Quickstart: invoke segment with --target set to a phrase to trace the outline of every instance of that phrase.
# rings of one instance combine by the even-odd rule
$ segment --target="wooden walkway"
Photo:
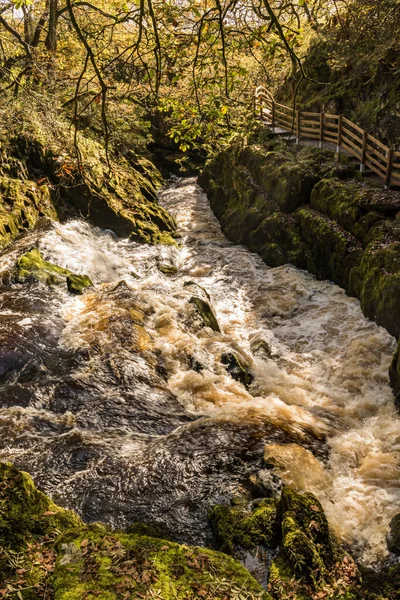
[[[342,115],[301,111],[277,103],[271,93],[261,85],[255,91],[255,102],[256,112],[262,121],[279,133],[294,136],[298,144],[303,140],[310,140],[316,145],[322,147],[324,142],[335,145],[338,153],[343,150],[349,155],[359,159],[361,172],[365,172],[368,168],[382,179],[386,187],[392,186],[400,186],[400,153],[388,147]]]

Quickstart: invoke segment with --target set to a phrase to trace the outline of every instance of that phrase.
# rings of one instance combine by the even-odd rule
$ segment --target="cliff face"
[[[122,155],[113,154],[107,157],[101,141],[89,136],[79,135],[79,161],[74,146],[73,135],[67,122],[51,121],[52,127],[44,125],[37,114],[30,117],[24,112],[18,125],[12,123],[10,131],[0,126],[0,249],[5,247],[19,235],[34,226],[43,216],[55,220],[63,220],[74,217],[83,218],[100,227],[111,229],[118,235],[129,236],[140,242],[174,244],[175,223],[168,213],[158,205],[156,191],[162,182],[162,176],[149,159],[137,155],[131,151]]]
[[[260,255],[267,264],[274,266],[290,263],[314,274],[317,278],[331,280],[359,299],[365,315],[387,329],[393,336],[400,337],[400,196],[398,192],[386,192],[372,181],[356,179],[350,167],[336,163],[332,153],[314,148],[304,148],[296,152],[287,149],[271,137],[261,145],[240,140],[207,164],[200,178],[200,183],[208,195],[213,209],[228,237],[236,243],[244,244]],[[400,369],[391,377],[397,391]]]

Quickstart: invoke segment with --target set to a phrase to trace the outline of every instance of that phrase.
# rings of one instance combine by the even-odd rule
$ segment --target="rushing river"
[[[364,318],[358,302],[339,288],[289,266],[270,269],[256,255],[227,241],[194,179],[176,181],[161,192],[160,201],[177,220],[181,236],[180,247],[151,247],[116,239],[112,232],[100,231],[81,221],[46,225],[22,239],[0,257],[3,282],[0,292],[0,457],[32,473],[36,482],[60,504],[76,509],[87,521],[103,520],[117,527],[140,520],[161,525],[175,540],[201,544],[208,541],[207,509],[245,490],[254,496],[277,493],[283,482],[315,493],[323,504],[333,529],[368,563],[385,554],[385,536],[390,519],[400,511],[400,430],[387,373],[395,342],[387,332]],[[10,284],[7,272],[21,253],[36,244],[47,260],[91,277],[96,286],[81,297],[71,297],[64,289],[35,284]],[[189,299],[205,291],[209,294],[222,334],[203,327]],[[230,376],[220,358],[226,352],[235,353],[255,377],[248,389]],[[160,272],[164,265],[176,266],[178,273],[171,277]]]

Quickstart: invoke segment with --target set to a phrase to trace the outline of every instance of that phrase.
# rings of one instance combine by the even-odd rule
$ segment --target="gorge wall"
[[[365,315],[387,329],[389,333],[398,338],[400,333],[400,194],[395,191],[384,191],[381,184],[373,180],[357,178],[356,169],[345,159],[337,163],[330,151],[309,147],[293,149],[271,134],[263,131],[261,143],[260,136],[236,141],[206,165],[200,177],[200,184],[207,193],[213,210],[220,222],[224,232],[233,242],[245,245],[258,254],[272,267],[290,263],[313,274],[319,279],[328,279],[344,288],[349,294],[358,298]],[[398,399],[400,392],[399,378],[400,370],[399,353],[396,353],[391,370],[391,381]]]

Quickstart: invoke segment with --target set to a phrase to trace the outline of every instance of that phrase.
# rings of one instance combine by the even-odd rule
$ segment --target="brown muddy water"
[[[160,193],[160,201],[176,218],[182,238],[180,248],[147,246],[116,239],[112,232],[100,231],[81,221],[46,225],[19,241],[0,257],[3,280],[0,293],[0,458],[30,472],[38,485],[59,503],[77,510],[87,521],[102,520],[118,528],[138,520],[158,525],[176,541],[203,544],[210,542],[207,512],[210,507],[246,490],[254,496],[277,494],[284,483],[315,493],[322,503],[332,527],[362,560],[371,564],[386,554],[385,536],[390,519],[400,511],[400,430],[387,375],[395,340],[383,329],[365,319],[357,301],[329,282],[317,282],[312,276],[293,267],[269,268],[254,254],[227,241],[194,179],[176,180]],[[35,244],[48,261],[90,276],[96,285],[82,297],[71,297],[65,290],[37,284],[11,284],[6,273],[19,255]],[[209,295],[222,333],[204,328],[190,297]],[[255,377],[248,388],[231,377],[221,356],[234,353]],[[165,264],[179,269],[173,277],[161,273]]]

